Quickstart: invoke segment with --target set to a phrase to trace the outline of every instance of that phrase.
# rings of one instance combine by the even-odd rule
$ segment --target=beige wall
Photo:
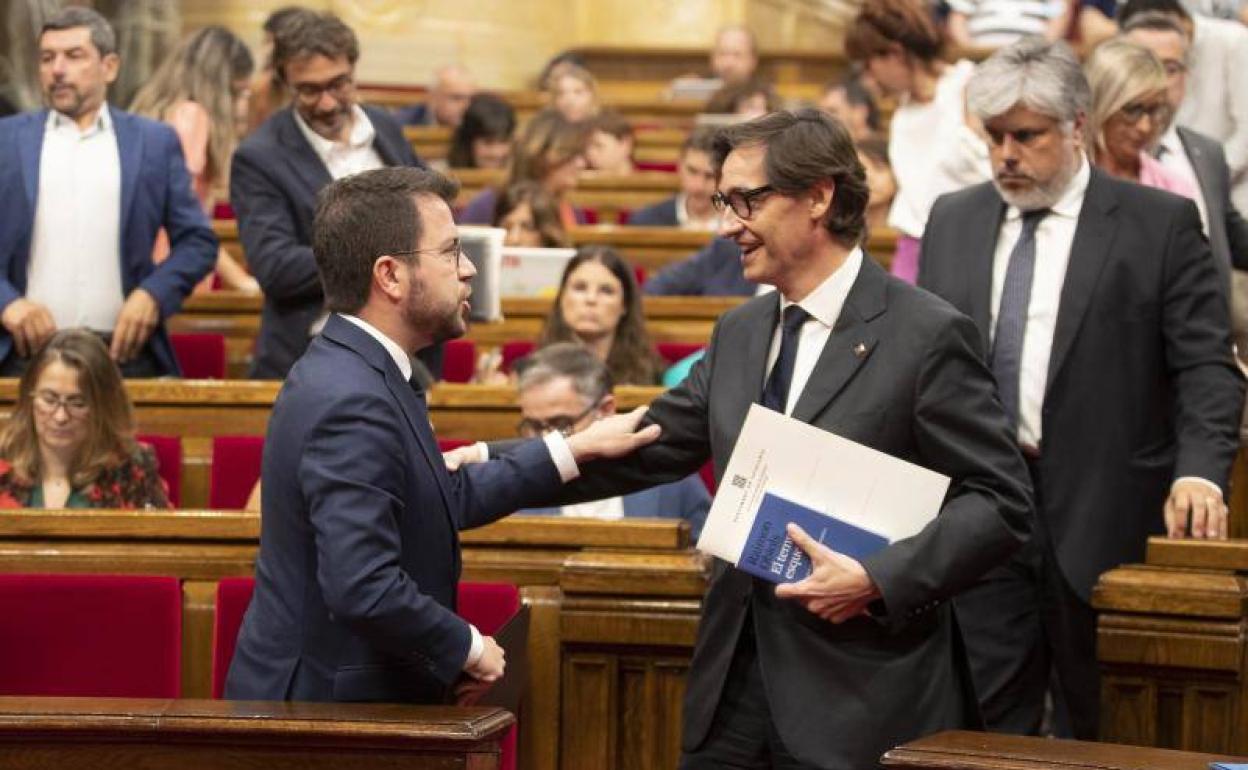
[[[745,22],[755,29],[765,50],[828,50],[837,46],[834,30],[856,0],[305,0],[304,6],[335,11],[355,29],[361,40],[362,54],[358,72],[361,81],[414,84],[425,82],[433,68],[452,61],[465,61],[486,87],[511,89],[530,87],[546,58],[568,47],[598,45],[623,46],[706,47],[718,25]],[[215,22],[226,25],[253,45],[259,45],[259,27],[269,12],[288,3],[281,0],[182,0],[182,16],[187,29]]]

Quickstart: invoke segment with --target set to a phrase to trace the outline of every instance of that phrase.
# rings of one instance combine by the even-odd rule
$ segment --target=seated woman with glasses
[[[1114,176],[1195,199],[1197,191],[1187,180],[1165,167],[1151,153],[1169,121],[1170,109],[1167,99],[1167,77],[1161,61],[1147,48],[1125,40],[1117,39],[1103,43],[1095,49],[1084,66],[1092,94],[1092,103],[1085,138],[1091,159],[1097,167]]]
[[[170,504],[151,449],[139,445],[134,438],[132,410],[118,370],[101,339],[90,331],[76,329],[56,332],[37,354],[20,380],[17,403],[0,436],[0,508],[168,508]]]

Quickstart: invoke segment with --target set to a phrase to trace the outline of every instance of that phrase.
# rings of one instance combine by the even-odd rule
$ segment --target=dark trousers
[[[975,686],[987,728],[993,732],[1039,735],[1045,711],[1046,694],[1051,694],[1053,706],[1053,731],[1058,737],[1096,740],[1099,717],[1099,671],[1096,658],[1096,614],[1092,607],[1073,591],[1062,573],[1045,526],[1038,473],[1033,469],[1038,516],[1032,539],[1010,562],[987,573],[977,584],[954,600],[966,644]]]
[[[141,348],[135,358],[128,363],[119,365],[122,377],[128,379],[153,378],[162,376],[162,368],[151,348],[150,342]],[[28,367],[31,359],[19,357],[15,349],[9,355],[0,365],[0,377],[20,377]],[[102,333],[96,333],[102,340],[107,348],[111,342],[111,333]]]
[[[781,770],[809,768],[792,757],[785,748],[772,720],[759,664],[752,615],[746,618],[709,732],[702,745],[694,751],[682,753],[679,765],[680,770],[719,770],[725,768],[741,770]]]

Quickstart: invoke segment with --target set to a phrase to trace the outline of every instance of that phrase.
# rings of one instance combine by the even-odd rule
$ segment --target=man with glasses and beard
[[[311,246],[316,193],[332,181],[354,173],[389,166],[423,166],[403,136],[401,127],[386,111],[357,104],[354,71],[360,48],[354,32],[333,14],[305,12],[285,23],[274,36],[273,67],[292,95],[291,106],[273,115],[241,143],[232,159],[230,194],[249,267],[262,288],[265,299],[250,377],[261,379],[281,379],[301,354],[323,318],[323,295]],[[421,357],[435,377],[440,371],[440,346],[424,350]]]
[[[458,189],[443,176],[423,169],[395,168],[363,172],[333,183],[320,197],[315,217],[314,252],[330,314],[321,333],[289,373],[269,419],[262,473],[263,517],[254,596],[244,619],[225,688],[229,699],[444,703],[463,674],[468,683],[494,681],[505,672],[504,650],[454,613],[460,569],[457,530],[479,526],[554,494],[562,482],[576,477],[579,462],[625,453],[657,437],[655,427],[634,432],[645,410],[607,418],[568,438],[556,433],[521,445],[504,458],[448,474],[441,458],[420,387],[412,379],[412,357],[422,349],[465,334],[473,266],[462,251],[450,207]]]
[[[1226,483],[1235,453],[1245,386],[1232,358],[1227,300],[1194,203],[1169,193],[1117,180],[1088,165],[1083,151],[1090,89],[1074,55],[1062,44],[1027,39],[1000,50],[979,66],[967,87],[968,109],[985,124],[995,180],[938,199],[924,235],[919,283],[969,315],[976,323],[1017,443],[1027,461],[1036,495],[1037,519],[1035,537],[1010,563],[991,572],[955,602],[967,641],[979,697],[989,729],[1033,734],[1041,730],[1046,692],[1053,683],[1054,730],[1061,736],[1096,739],[1099,695],[1095,614],[1089,602],[1098,575],[1120,564],[1141,561],[1149,534],[1216,539],[1227,537]]]

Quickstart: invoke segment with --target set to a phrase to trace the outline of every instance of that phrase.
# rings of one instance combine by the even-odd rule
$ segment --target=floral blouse
[[[104,471],[97,480],[83,487],[72,490],[66,503],[65,508],[112,508],[116,509],[169,508],[170,504],[165,483],[158,474],[155,456],[150,447],[140,444],[137,451],[123,462]],[[12,467],[7,460],[0,459],[0,508],[28,508],[43,507],[42,485],[26,485],[15,478]]]

